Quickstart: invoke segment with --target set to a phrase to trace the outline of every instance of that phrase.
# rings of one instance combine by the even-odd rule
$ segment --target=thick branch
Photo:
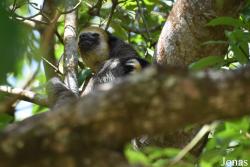
[[[42,11],[45,12],[53,22],[51,21],[52,22],[41,29],[40,28],[41,40],[41,57],[42,57],[52,64],[54,65],[56,64],[55,51],[54,47],[55,41],[54,34],[56,27],[57,20],[59,17],[60,16],[56,10],[56,6],[53,2],[52,0],[45,0],[44,3]],[[57,75],[56,74],[56,73],[52,67],[45,61],[43,62],[45,71],[46,79],[48,80]],[[47,18],[43,18],[43,20],[47,20]]]
[[[224,32],[226,27],[209,27],[205,25],[212,19],[218,16],[236,16],[238,10],[242,6],[243,0],[223,0],[219,3],[215,0],[177,0],[171,11],[159,38],[156,51],[156,61],[161,64],[165,64],[186,66],[195,61],[207,56],[212,55],[219,55],[223,56],[226,52],[226,45],[200,45],[203,43],[210,40],[224,40],[225,38]]]
[[[45,95],[41,95],[28,90],[20,89],[22,88],[12,88],[8,86],[0,86],[0,92],[3,93],[7,93],[7,94],[12,96],[16,96],[20,97],[17,99],[22,100],[34,103],[39,105],[46,106],[47,108],[48,104],[47,97]]]
[[[13,125],[4,130],[0,136],[0,163],[8,167],[9,164],[24,164],[28,166],[33,162],[51,162],[57,159],[69,158],[73,162],[78,162],[84,166],[88,159],[94,159],[94,154],[89,154],[101,149],[116,150],[121,150],[125,144],[132,138],[145,134],[153,135],[171,132],[184,127],[189,124],[194,123],[203,123],[218,119],[238,118],[245,115],[249,115],[250,107],[250,75],[249,68],[238,71],[217,71],[203,72],[188,74],[178,68],[150,68],[140,75],[133,76],[127,80],[107,91],[101,91],[95,92],[84,97],[73,105],[67,106],[63,106],[55,111],[42,114]],[[104,85],[101,89],[108,89],[111,85]],[[107,154],[102,154],[104,159]],[[36,156],[33,155],[36,149]]]

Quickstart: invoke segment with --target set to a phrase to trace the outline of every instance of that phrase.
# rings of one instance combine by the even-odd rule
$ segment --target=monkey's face
[[[79,33],[78,43],[78,47],[81,54],[81,56],[86,65],[90,67],[94,72],[98,69],[103,62],[109,58],[109,53],[108,36],[107,32],[106,32],[100,28],[94,27],[90,27],[81,31],[80,35]]]
[[[90,50],[96,49],[94,48],[100,44],[100,35],[98,33],[94,32],[82,32],[79,36],[79,41],[78,43],[79,49],[85,52],[92,51]]]

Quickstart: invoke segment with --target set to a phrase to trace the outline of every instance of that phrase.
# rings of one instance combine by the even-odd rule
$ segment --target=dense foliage
[[[2,59],[0,62],[0,84],[15,87],[24,87],[38,93],[45,94],[46,77],[44,73],[40,49],[41,32],[39,26],[33,27],[23,21],[37,19],[37,17],[31,17],[38,13],[42,3],[38,4],[34,1],[20,0],[13,1],[9,0],[0,2],[0,18],[1,22],[0,31],[0,54]],[[173,1],[169,0],[130,0],[117,2],[108,0],[106,1],[88,0],[82,2],[79,7],[78,31],[83,27],[91,25],[100,25],[122,39],[132,44],[140,54],[143,57],[152,62],[154,52],[154,48],[168,13],[171,9]],[[192,155],[188,155],[175,166],[194,166],[195,163],[202,167],[219,166],[222,162],[222,158],[237,160],[247,160],[250,164],[250,119],[248,117],[229,122],[221,122],[211,135],[207,145],[198,161]],[[226,41],[206,41],[203,45],[215,44],[228,46],[228,51],[226,55],[211,55],[189,65],[191,70],[200,70],[210,67],[218,69],[233,69],[238,68],[249,63],[250,21],[250,6],[247,5],[238,18],[220,17],[210,21],[206,26],[227,26],[229,30],[225,31]],[[176,156],[180,150],[173,148],[147,148],[141,151],[133,151],[129,145],[124,151],[131,163],[140,163],[157,167],[163,166]],[[40,106],[34,104],[26,109],[25,105],[18,105],[19,101],[17,99],[8,110],[0,113],[0,128],[2,128],[13,120],[9,113],[20,112],[24,114],[30,110],[35,114],[46,110],[46,107]],[[57,23],[57,33],[54,44],[55,52],[55,57],[57,62],[56,66],[61,70],[61,63],[60,59],[63,54],[63,44],[59,37],[63,37],[64,25],[63,14]],[[82,71],[79,66],[79,81],[82,82],[90,75],[90,71],[86,68]],[[0,106],[9,102],[10,98],[5,93],[0,93]],[[61,1],[58,5],[58,10],[62,10],[62,5]],[[29,85],[24,85],[34,76]],[[41,25],[46,23],[39,22]]]

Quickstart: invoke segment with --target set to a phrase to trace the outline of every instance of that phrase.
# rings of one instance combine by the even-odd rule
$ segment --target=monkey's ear
[[[125,64],[127,66],[133,69],[131,72],[138,72],[143,71],[141,70],[150,64],[145,60],[140,58],[133,58],[128,60],[127,60]]]
[[[140,72],[142,69],[142,67],[140,63],[137,59],[133,58],[134,59],[129,59],[125,64],[125,65],[130,67],[134,70],[132,72],[136,71],[134,72]]]

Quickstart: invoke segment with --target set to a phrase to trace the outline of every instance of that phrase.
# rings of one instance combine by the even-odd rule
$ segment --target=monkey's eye
[[[99,37],[99,35],[100,34],[96,33],[91,34],[95,37]]]

